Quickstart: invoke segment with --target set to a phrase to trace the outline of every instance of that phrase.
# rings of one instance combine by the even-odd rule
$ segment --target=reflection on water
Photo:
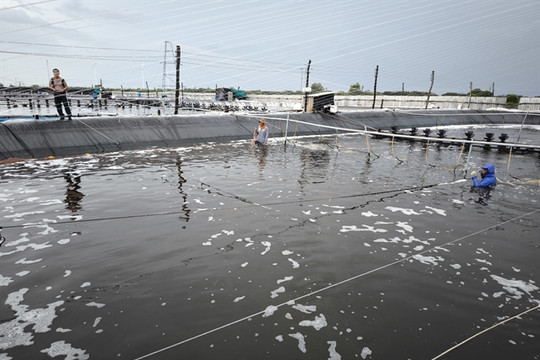
[[[256,144],[252,144],[253,151],[255,156],[258,160],[259,179],[262,180],[264,179],[264,170],[268,153],[268,145]]]
[[[248,141],[188,147],[112,153],[51,160],[37,160],[0,166],[0,224],[5,241],[0,250],[0,358],[39,358],[51,353],[75,359],[133,359],[157,352],[148,359],[208,358],[393,359],[398,348],[401,358],[430,359],[472,334],[540,303],[538,280],[539,162],[535,156],[516,155],[507,174],[508,154],[472,150],[469,169],[476,169],[489,161],[495,164],[500,181],[487,206],[479,206],[470,190],[470,179],[463,179],[466,154],[460,146],[428,146],[407,142],[370,139],[371,151],[364,136],[347,136],[334,140],[295,139],[289,146],[274,140],[265,148],[252,147]],[[479,352],[487,358],[534,358],[538,352],[536,312],[504,324],[504,331],[490,331],[451,354],[454,358],[475,358]]]
[[[178,189],[182,199],[182,205],[181,205],[183,216],[181,218],[188,222],[190,218],[190,214],[191,210],[189,209],[188,202],[188,194],[184,191],[183,187],[187,180],[183,175],[182,166],[182,162],[179,154],[176,159],[176,164],[178,171]]]
[[[79,191],[81,188],[80,184],[81,182],[81,176],[76,174],[72,172],[66,171],[63,178],[67,181],[66,197],[64,201],[66,204],[66,208],[70,210],[75,213],[82,209],[81,202],[84,197],[83,193]]]
[[[301,163],[301,170],[298,183],[302,185],[307,182],[314,183],[322,183],[327,180],[329,163],[330,163],[330,155],[328,150],[322,149],[302,148],[300,155]]]

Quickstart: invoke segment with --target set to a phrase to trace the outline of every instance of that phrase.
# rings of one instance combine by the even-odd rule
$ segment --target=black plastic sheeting
[[[250,140],[258,123],[258,118],[265,117],[272,137],[281,137],[285,135],[286,119],[295,120],[328,126],[363,130],[365,125],[370,130],[377,129],[388,130],[393,126],[403,129],[414,127],[432,127],[437,126],[479,124],[485,125],[496,124],[521,124],[525,118],[525,124],[540,125],[540,114],[508,113],[481,111],[460,110],[440,111],[427,110],[406,112],[391,111],[353,112],[333,114],[318,113],[314,114],[295,113],[285,114],[264,114],[246,116],[233,114],[181,116],[133,117],[115,117],[75,118],[71,121],[43,120],[27,121],[8,121],[0,123],[0,160],[12,158],[40,158],[52,156],[57,157],[93,153],[141,149],[152,147],[168,147],[187,146],[208,142],[223,142],[242,139]],[[298,136],[324,134],[334,134],[337,130],[289,121],[287,136]]]

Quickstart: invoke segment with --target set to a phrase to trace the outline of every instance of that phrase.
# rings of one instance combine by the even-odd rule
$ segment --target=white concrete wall
[[[431,96],[429,102],[428,108],[449,109],[461,109],[482,110],[496,108],[504,108],[506,104],[506,96],[492,97],[445,96]],[[385,108],[416,109],[424,109],[426,105],[427,96],[408,96],[386,95],[377,95],[375,103],[375,109]],[[248,102],[258,103],[266,105],[269,109],[273,109],[277,108],[285,110],[291,110],[298,107],[302,108],[303,101],[303,95],[248,95]],[[338,107],[355,107],[367,109],[371,109],[373,102],[373,95],[341,96],[335,95],[335,102]],[[540,111],[540,98],[528,98],[524,97],[520,99],[519,110],[528,111]],[[184,95],[184,100],[205,101],[213,101],[215,97],[214,93],[186,93]],[[124,96],[133,97],[137,97],[139,93],[133,92],[124,92]],[[168,100],[174,100],[175,93],[170,91],[166,93]],[[150,98],[155,98],[157,93],[150,91]],[[113,92],[116,97],[120,96],[121,92]],[[142,97],[146,98],[148,94],[142,93]],[[156,96],[160,97],[164,93],[160,92]]]
[[[475,110],[499,107],[504,107],[506,102],[506,97],[480,97],[454,96],[431,96],[429,100],[428,108],[453,109],[471,109]],[[422,109],[426,107],[427,96],[405,96],[377,95],[375,102],[375,108],[401,108]],[[366,108],[371,108],[373,105],[373,95],[362,95],[358,96],[336,96],[335,100],[338,107],[343,106],[350,106]]]
[[[521,98],[519,103],[518,110],[527,111],[540,111],[540,97],[535,97],[537,98]]]

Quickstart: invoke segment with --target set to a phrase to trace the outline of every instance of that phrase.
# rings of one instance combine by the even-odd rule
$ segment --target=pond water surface
[[[473,335],[540,304],[538,264],[540,219],[540,163],[537,155],[502,153],[474,148],[469,159],[463,147],[396,141],[369,139],[355,136],[274,140],[263,150],[242,141],[182,148],[160,148],[0,165],[0,224],[5,241],[0,247],[0,359],[138,359],[431,359]],[[491,329],[445,355],[443,359],[540,359],[540,311],[536,309]],[[469,178],[464,179],[467,159],[471,171],[490,161],[495,164],[499,183],[486,207],[476,203]],[[537,139],[538,131],[529,129],[521,133],[524,138]],[[515,139],[518,129],[504,129]]]

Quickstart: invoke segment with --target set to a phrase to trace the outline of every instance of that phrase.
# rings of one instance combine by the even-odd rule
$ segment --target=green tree
[[[517,109],[518,107],[521,96],[513,94],[509,94],[506,98],[506,108],[513,109]]]
[[[489,97],[493,96],[493,93],[491,91],[487,90],[482,90],[478,88],[476,88],[471,91],[471,96],[476,97]]]
[[[324,92],[324,88],[322,84],[320,83],[313,83],[311,86],[311,92],[314,93],[319,93]]]
[[[357,83],[350,85],[350,87],[348,93],[350,95],[360,95],[362,94],[362,90],[360,84],[358,83]]]

